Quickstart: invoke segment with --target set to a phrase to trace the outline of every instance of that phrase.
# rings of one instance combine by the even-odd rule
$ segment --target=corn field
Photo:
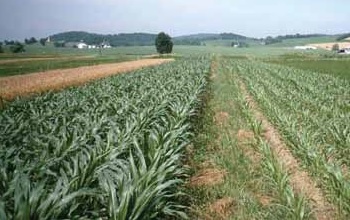
[[[319,185],[327,192],[327,196],[338,209],[343,216],[350,217],[350,181],[349,177],[350,153],[350,86],[349,81],[329,75],[264,63],[256,61],[232,60],[230,64],[232,73],[243,79],[248,89],[257,101],[264,112],[268,117],[278,128],[292,151],[314,178]]]
[[[191,58],[153,68],[144,69],[131,73],[108,78],[77,88],[72,88],[56,93],[49,93],[29,99],[19,99],[8,105],[0,112],[0,219],[142,219],[147,219],[177,217],[186,218],[185,207],[180,204],[184,193],[180,187],[187,172],[182,163],[184,158],[184,149],[190,142],[193,135],[191,119],[197,112],[200,101],[199,96],[206,86],[210,63],[207,58]]]

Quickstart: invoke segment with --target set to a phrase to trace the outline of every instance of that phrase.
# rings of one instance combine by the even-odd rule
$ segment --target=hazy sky
[[[145,32],[156,33],[164,31],[174,36],[197,33],[209,33],[232,32],[253,37],[263,37],[269,35],[289,34],[294,33],[326,33],[331,34],[335,33],[350,32],[350,0],[142,0],[6,0],[0,0],[0,40],[9,39],[17,39],[22,40],[26,37],[45,37],[59,32],[77,30],[99,33]]]

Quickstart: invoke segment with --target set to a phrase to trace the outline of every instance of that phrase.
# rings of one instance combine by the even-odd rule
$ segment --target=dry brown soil
[[[319,48],[328,50],[332,50],[332,48],[334,44],[338,44],[340,49],[345,48],[350,48],[350,43],[348,42],[330,42],[328,43],[323,43],[313,44],[309,44],[309,46],[313,46]]]
[[[172,61],[174,59],[145,59],[141,60],[132,61],[110,64],[104,64],[92,66],[88,66],[69,69],[61,69],[15,76],[1,77],[0,80],[0,97],[6,100],[11,100],[18,96],[22,96],[52,90],[57,90],[72,86],[81,85],[90,81],[113,75],[120,73],[131,71],[144,67],[153,66]]]

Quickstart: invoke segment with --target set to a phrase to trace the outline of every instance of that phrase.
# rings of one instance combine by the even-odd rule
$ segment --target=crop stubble
[[[18,96],[22,96],[30,94],[43,92],[49,90],[58,90],[66,87],[80,85],[90,81],[113,75],[124,72],[132,71],[141,68],[151,66],[159,65],[163,63],[173,61],[173,59],[144,59],[140,60],[110,64],[105,64],[93,66],[88,66],[69,69],[60,69],[23,75],[4,77],[0,78],[0,97],[6,100],[11,100]]]

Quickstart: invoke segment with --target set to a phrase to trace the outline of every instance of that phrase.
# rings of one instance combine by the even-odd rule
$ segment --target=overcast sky
[[[15,39],[22,40],[27,37],[45,37],[59,32],[77,30],[98,33],[108,33],[112,34],[130,32],[144,32],[157,33],[163,30],[173,36],[198,33],[212,33],[231,32],[254,37],[274,36],[295,33],[323,33],[330,34],[346,32],[350,32],[350,0],[142,0],[5,0],[0,0],[0,40],[9,39]]]

